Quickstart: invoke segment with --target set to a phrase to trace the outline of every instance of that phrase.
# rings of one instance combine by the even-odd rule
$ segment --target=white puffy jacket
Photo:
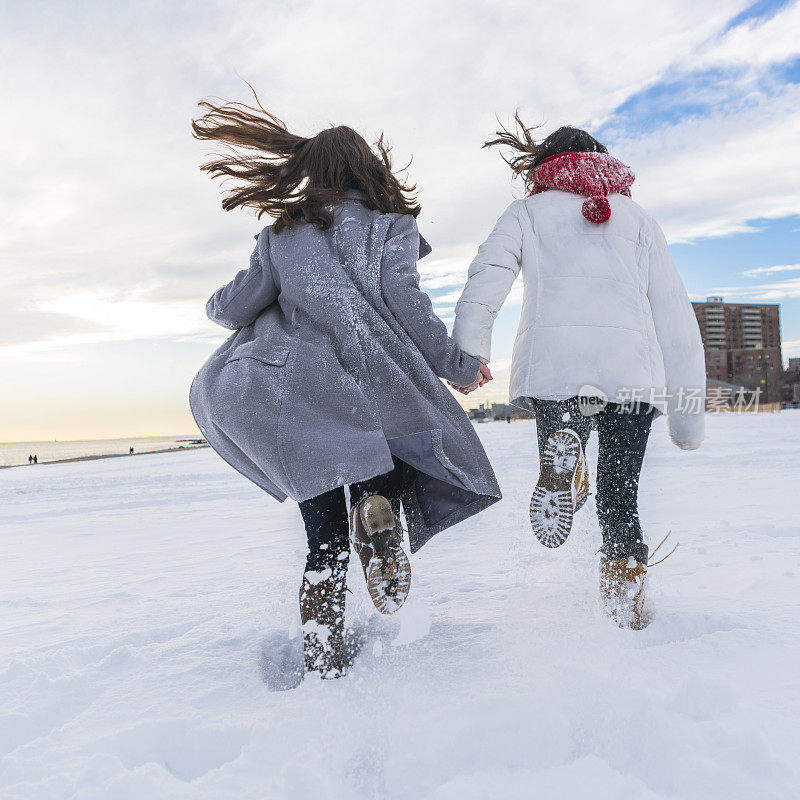
[[[611,402],[640,399],[667,413],[672,440],[683,449],[697,449],[704,437],[705,372],[704,353],[696,317],[661,230],[655,221],[631,199],[616,193],[609,196],[612,213],[610,221],[594,225],[580,214],[584,196],[552,189],[510,204],[470,265],[468,279],[457,306],[453,336],[461,349],[486,363],[490,361],[492,328],[497,314],[521,270],[524,283],[524,300],[512,359],[510,395],[512,402],[521,398],[564,399],[585,393],[587,385],[601,390]]]

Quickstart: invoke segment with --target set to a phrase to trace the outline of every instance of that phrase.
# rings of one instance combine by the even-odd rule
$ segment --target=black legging
[[[306,571],[321,571],[327,568],[332,568],[337,564],[346,569],[350,553],[348,512],[343,487],[338,487],[299,504],[307,535],[309,551],[306,562]],[[365,498],[377,494],[384,496],[389,500],[396,516],[400,515],[400,496],[402,488],[403,463],[395,458],[393,471],[349,485],[351,505],[355,505]]]
[[[628,409],[611,402],[594,417],[586,417],[581,412],[576,397],[565,401],[531,400],[536,416],[539,453],[543,452],[547,439],[558,429],[571,428],[577,433],[585,450],[592,427],[597,427],[599,444],[596,505],[603,536],[604,558],[626,558],[632,556],[642,563],[647,563],[648,547],[644,542],[638,512],[638,483],[653,417],[653,408],[646,403],[634,404]]]

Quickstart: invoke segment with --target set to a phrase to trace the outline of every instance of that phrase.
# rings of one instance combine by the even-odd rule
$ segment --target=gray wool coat
[[[212,295],[206,307],[210,319],[236,332],[213,354],[194,379],[190,392],[191,411],[206,439],[223,459],[275,498],[302,501],[332,489],[391,471],[394,455],[411,467],[402,498],[413,552],[434,535],[482,510],[502,497],[495,476],[469,419],[439,377],[464,387],[475,380],[480,362],[460,350],[434,313],[428,296],[419,289],[418,258],[430,252],[412,216],[370,211],[359,192],[349,192],[335,211],[334,224],[325,232],[305,223],[277,234],[268,226],[259,234],[249,267]]]

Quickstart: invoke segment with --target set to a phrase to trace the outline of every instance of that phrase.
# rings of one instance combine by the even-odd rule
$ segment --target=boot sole
[[[401,546],[395,542],[390,542],[385,557],[373,556],[364,570],[368,592],[376,608],[380,613],[388,615],[396,612],[403,606],[409,594],[411,582],[411,566],[408,558]],[[374,499],[370,498],[360,506],[359,511],[364,528],[372,540],[379,540],[381,535],[394,530],[396,523],[389,501],[379,496]]]
[[[580,438],[573,431],[566,429],[558,431],[548,438],[541,460],[540,473],[530,501],[530,520],[532,529],[537,539],[544,545],[551,548],[559,547],[566,541],[572,528],[574,512],[573,495],[573,483],[581,452]]]

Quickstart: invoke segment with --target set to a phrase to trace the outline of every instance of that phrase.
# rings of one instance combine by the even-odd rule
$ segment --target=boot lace
[[[671,535],[671,530],[666,535],[648,557],[647,567],[655,566],[662,563],[666,560],[676,551],[680,544],[678,541],[667,554],[657,561],[653,562],[651,561],[658,551]]]
[[[652,559],[671,535],[671,530],[666,535],[651,553],[649,554],[647,564],[645,565],[647,568],[661,564],[665,561],[676,551],[680,544],[678,541],[667,554],[657,561],[653,562]],[[604,547],[602,547],[595,553],[605,555]]]

